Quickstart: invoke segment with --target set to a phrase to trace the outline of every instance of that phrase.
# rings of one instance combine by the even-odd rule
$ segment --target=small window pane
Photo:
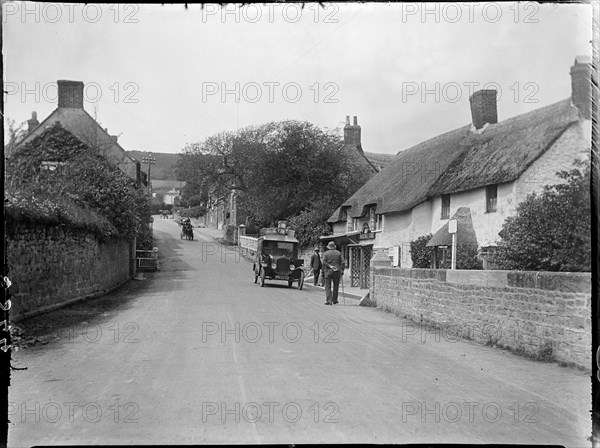
[[[449,219],[450,213],[450,195],[443,195],[442,198],[441,219]]]

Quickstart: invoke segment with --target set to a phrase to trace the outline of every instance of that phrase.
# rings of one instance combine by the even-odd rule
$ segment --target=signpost
[[[449,232],[452,236],[452,254],[451,269],[454,270],[456,269],[456,242],[457,224],[457,220],[455,219],[450,219],[448,222],[448,230]]]

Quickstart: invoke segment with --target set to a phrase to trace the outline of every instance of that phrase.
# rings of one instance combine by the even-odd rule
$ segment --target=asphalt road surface
[[[106,313],[85,324],[77,324],[55,343],[14,352],[14,365],[29,370],[13,372],[10,398],[9,446],[65,444],[344,443],[551,443],[577,447],[590,446],[590,375],[554,364],[530,360],[502,350],[465,341],[455,341],[443,333],[425,332],[399,317],[377,309],[342,304],[325,307],[323,293],[289,288],[285,282],[268,281],[264,288],[253,282],[251,264],[218,244],[202,229],[195,229],[195,241],[180,240],[178,225],[171,220],[154,219],[155,235],[161,258],[161,270],[146,280],[146,288],[115,313]]]

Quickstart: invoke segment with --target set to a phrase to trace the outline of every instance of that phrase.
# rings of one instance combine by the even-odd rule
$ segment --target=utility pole
[[[152,188],[150,180],[151,169],[151,165],[157,164],[156,163],[156,159],[152,156],[149,153],[148,156],[143,157],[142,162],[142,163],[146,163],[148,166],[147,177],[147,181],[150,192],[150,196],[152,196]]]

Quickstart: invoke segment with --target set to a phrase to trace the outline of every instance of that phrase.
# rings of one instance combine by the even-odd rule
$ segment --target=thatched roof
[[[436,137],[400,153],[380,172],[372,178],[341,206],[345,207],[350,206],[348,212],[351,217],[362,217],[365,205],[372,204],[377,204],[377,213],[384,213],[409,209],[424,201],[430,188],[440,175],[463,149],[460,145],[460,141],[470,132],[469,126]],[[337,222],[339,218],[339,208],[327,222]]]
[[[377,204],[377,213],[401,212],[408,210],[432,197],[481,187],[487,185],[514,181],[570,127],[578,121],[578,115],[569,98],[551,105],[495,124],[487,125],[482,132],[473,132],[470,124],[421,143],[397,154],[393,161],[369,181],[341,206],[348,209],[348,216],[357,218],[362,216],[366,205]],[[327,220],[331,223],[341,220],[341,207]]]
[[[462,245],[469,244],[478,247],[477,237],[473,225],[469,207],[460,207],[451,219],[457,219],[456,245]],[[452,235],[448,232],[449,222],[447,222],[432,237],[427,244],[428,247],[441,246],[452,246]]]
[[[433,186],[430,192],[430,197],[473,189],[488,185],[514,181],[537,159],[572,125],[579,121],[576,108],[572,108],[570,98],[543,108],[488,126],[482,134],[470,133],[463,143],[468,150],[455,160]]]

